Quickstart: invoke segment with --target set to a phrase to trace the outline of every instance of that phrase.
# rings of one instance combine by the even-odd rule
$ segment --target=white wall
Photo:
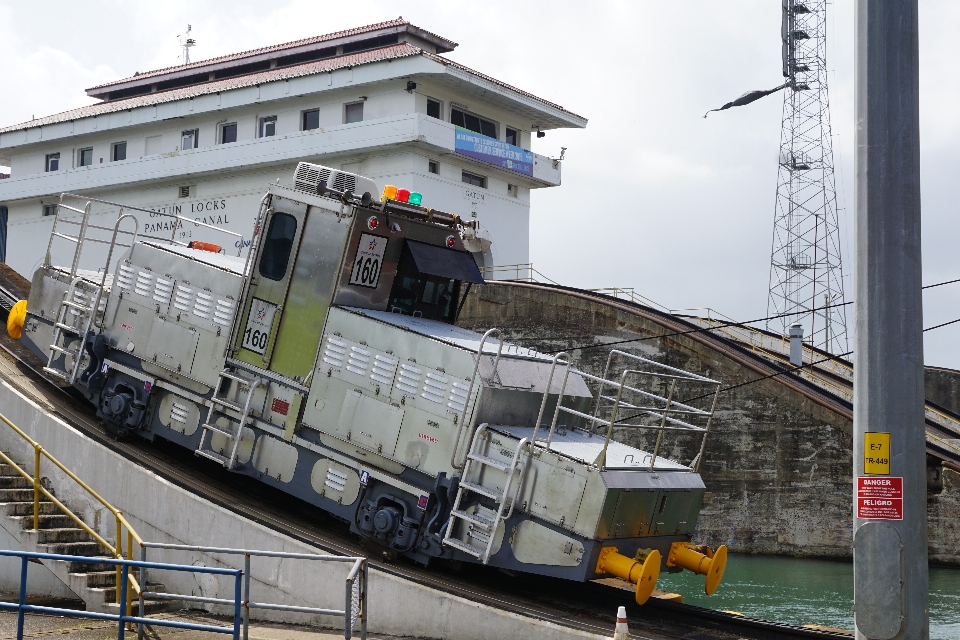
[[[28,595],[64,599],[77,600],[80,598],[58,580],[44,565],[28,561],[28,570],[27,591]],[[0,593],[9,594],[18,594],[20,586],[21,559],[5,556],[0,558]],[[19,542],[5,530],[0,527],[0,548],[7,550],[19,550]]]

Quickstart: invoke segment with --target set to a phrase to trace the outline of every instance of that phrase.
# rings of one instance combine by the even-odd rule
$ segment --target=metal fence
[[[244,577],[241,602],[243,629],[243,640],[247,640],[250,609],[261,609],[344,617],[344,639],[351,640],[356,623],[360,622],[360,640],[366,640],[367,624],[367,599],[368,567],[366,558],[360,557],[281,552],[145,542],[141,546],[141,561],[146,566],[147,548],[239,555],[244,557]],[[326,609],[314,607],[304,607],[251,601],[250,596],[251,557],[265,557],[313,561],[353,563],[345,581],[345,596],[344,609]],[[145,598],[177,600],[186,602],[197,601],[219,604],[229,604],[233,601],[144,591],[141,595],[140,610],[142,617]],[[140,583],[145,584],[146,577],[141,569]]]
[[[21,557],[21,567],[18,603],[0,603],[0,610],[13,610],[18,611],[17,640],[24,639],[24,619],[26,613],[50,614],[71,617],[113,621],[118,623],[118,640],[124,640],[127,623],[137,624],[142,639],[144,624],[190,630],[205,631],[232,635],[235,640],[239,640],[241,629],[241,585],[244,571],[231,569],[144,562],[131,560],[5,550],[0,550],[0,556]],[[142,598],[140,616],[127,615],[127,605],[128,589],[120,589],[119,614],[113,614],[25,604],[29,561],[43,559],[92,564],[114,565],[120,569],[122,578],[121,584],[127,584],[130,568],[140,569],[141,578],[145,570],[150,569],[233,576],[235,583],[233,600],[191,597],[192,601],[214,602],[232,604],[234,608],[234,622],[232,627],[207,625],[173,620],[147,618],[143,616]]]

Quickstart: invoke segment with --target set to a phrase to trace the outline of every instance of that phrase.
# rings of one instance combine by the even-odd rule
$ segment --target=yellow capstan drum
[[[7,323],[7,327],[8,335],[13,338],[19,340],[21,336],[26,316],[27,300],[19,300],[12,308],[8,316]]]

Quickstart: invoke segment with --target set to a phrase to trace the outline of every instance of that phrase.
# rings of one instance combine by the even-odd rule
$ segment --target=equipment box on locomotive
[[[87,395],[111,434],[164,438],[330,511],[386,550],[426,563],[435,558],[475,561],[503,568],[584,581],[612,575],[635,584],[638,603],[648,599],[660,571],[686,568],[707,575],[706,590],[712,594],[722,576],[727,551],[690,545],[705,489],[698,473],[713,410],[677,401],[683,388],[696,389],[709,403],[716,398],[717,382],[623,352],[612,350],[602,377],[575,369],[566,354],[547,355],[506,343],[496,328],[480,335],[454,325],[469,288],[484,281],[464,242],[474,236],[478,224],[420,206],[421,195],[388,185],[377,202],[378,188],[368,178],[301,162],[292,189],[273,184],[264,197],[247,256],[223,254],[212,227],[206,242],[179,243],[176,230],[195,221],[173,217],[171,238],[148,238],[123,230],[126,219],[149,213],[122,205],[112,228],[91,223],[91,207],[112,204],[69,194],[62,195],[45,263],[35,274],[21,340],[49,362],[45,371],[63,378]],[[643,430],[650,452],[612,440],[613,426]],[[84,271],[83,251],[93,243],[109,247],[101,269]],[[51,265],[54,240],[73,242],[70,268]],[[668,446],[694,458],[687,466],[662,456]]]

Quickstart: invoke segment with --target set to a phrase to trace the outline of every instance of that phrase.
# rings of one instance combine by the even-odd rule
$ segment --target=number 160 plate
[[[359,244],[352,268],[349,284],[373,288],[378,286],[383,259],[387,243],[387,238],[371,234],[363,233],[360,237]]]
[[[241,346],[260,355],[264,354],[267,346],[274,317],[277,309],[277,305],[253,297],[242,341]]]

